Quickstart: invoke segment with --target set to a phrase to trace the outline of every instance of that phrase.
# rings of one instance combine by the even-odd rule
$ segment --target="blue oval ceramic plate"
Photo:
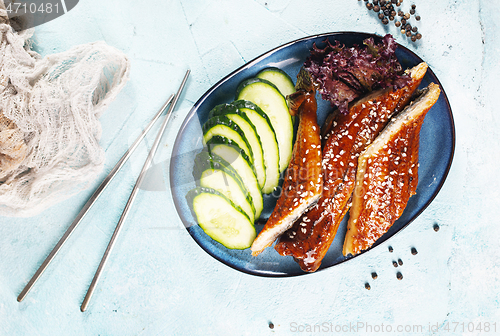
[[[212,256],[223,263],[240,271],[255,275],[281,277],[305,274],[291,257],[282,257],[271,246],[258,256],[252,257],[249,249],[243,250],[230,250],[208,237],[197,224],[191,213],[185,197],[186,193],[196,186],[192,174],[194,158],[202,147],[202,137],[201,126],[207,119],[209,111],[218,104],[233,102],[236,88],[242,80],[255,76],[261,70],[267,67],[278,67],[295,79],[314,42],[322,47],[327,37],[331,42],[337,40],[346,45],[361,44],[364,39],[373,37],[380,42],[380,37],[372,34],[349,32],[316,35],[300,39],[286,44],[269,51],[244,65],[227,76],[217,83],[200,98],[189,113],[181,127],[174,146],[170,168],[170,181],[173,198],[176,208],[187,230],[200,247]],[[403,214],[387,233],[376,242],[372,249],[390,238],[409,224],[429,205],[441,188],[449,171],[453,156],[455,143],[455,133],[453,117],[445,91],[441,86],[442,92],[439,99],[427,115],[421,131],[420,144],[420,154],[419,182],[416,195],[411,197]],[[321,265],[319,270],[328,268],[351,259],[342,255],[342,247],[346,229],[346,218],[344,218],[333,242]],[[404,46],[398,46],[396,53],[399,60],[404,68],[411,67],[423,61],[415,54]],[[332,110],[329,104],[318,97],[318,120],[321,125]],[[265,197],[265,207],[259,222],[264,223],[274,208],[276,199],[273,195]],[[430,68],[421,84],[422,88],[432,82],[441,84]],[[263,224],[256,224],[257,231],[262,230]]]

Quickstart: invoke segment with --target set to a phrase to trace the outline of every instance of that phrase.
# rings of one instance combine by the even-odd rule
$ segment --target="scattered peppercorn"
[[[371,275],[373,279],[377,279],[378,276],[376,272],[372,272]]]
[[[415,247],[412,247],[411,249],[411,253],[412,255],[416,255],[418,253]]]
[[[417,34],[418,29],[408,24],[412,14],[415,15],[415,11],[416,5],[411,5],[411,9],[406,13],[399,8],[403,2],[403,0],[364,0],[366,3],[366,8],[375,12],[378,13],[377,16],[385,26],[391,21],[394,21],[394,25],[399,28],[401,26],[401,33],[410,38],[414,42],[422,37]],[[421,18],[418,15],[414,18],[418,21]],[[397,20],[398,16],[402,19]]]
[[[403,261],[400,259],[398,259],[398,263],[401,267],[403,265]]]
[[[391,246],[388,247],[389,252],[393,253],[391,252],[393,252],[393,247]]]
[[[403,279],[403,275],[399,272],[397,274],[397,278],[398,280],[402,280]]]
[[[440,229],[438,224],[434,224],[434,226],[433,227],[435,232],[438,232],[439,230]]]
[[[274,329],[274,324],[272,322],[268,322],[270,323],[268,324],[270,329]]]
[[[398,263],[395,261],[393,261],[393,265],[394,267],[398,267]]]
[[[370,288],[372,287],[368,284],[370,283],[365,283],[365,288],[368,290],[372,289]]]
[[[422,38],[422,34],[421,33],[417,33],[416,36],[417,39],[421,39]]]
[[[418,15],[414,17],[416,18],[415,19],[418,21],[420,21],[421,17]]]

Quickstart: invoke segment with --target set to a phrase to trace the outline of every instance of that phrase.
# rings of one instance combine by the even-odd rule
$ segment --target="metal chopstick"
[[[83,218],[118,172],[130,157],[133,152],[161,115],[168,105],[172,102],[174,95],[172,94],[152,119],[135,141],[110,172],[88,200],[70,226],[38,269],[19,295],[16,301],[21,302],[26,296],[62,247],[77,227]]]
[[[139,175],[125,207],[109,243],[107,248],[97,269],[93,279],[89,287],[80,309],[83,313],[86,310],[104,268],[107,262],[109,256],[115,244],[117,238],[121,230],[123,223],[127,217],[130,209],[135,199],[141,183],[147,170],[150,166],[168,122],[186,82],[190,72],[188,69],[184,78],[167,113],[164,121],[152,146],[148,156]]]

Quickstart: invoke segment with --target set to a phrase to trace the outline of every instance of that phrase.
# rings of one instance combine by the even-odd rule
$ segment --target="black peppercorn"
[[[398,12],[398,16],[403,17],[404,16],[404,12],[400,10]]]
[[[383,11],[383,12],[385,16],[389,16],[390,15],[390,11],[386,9]]]
[[[412,247],[411,249],[411,253],[412,255],[416,255],[418,253],[415,247]]]
[[[368,2],[366,5],[367,9],[369,10],[373,9],[373,4]]]
[[[370,283],[365,283],[365,288],[368,290],[372,289],[371,288],[369,284]]]
[[[376,272],[372,272],[371,275],[373,279],[377,279],[378,276]]]
[[[397,4],[397,0],[391,0],[392,5],[393,4]]]
[[[398,259],[398,263],[401,267],[403,265],[403,261],[400,259]]]
[[[394,16],[389,16],[389,20],[392,21],[394,20]]]
[[[274,324],[271,322],[270,321],[268,325],[270,329],[274,329]]]
[[[412,32],[416,33],[418,30],[419,29],[415,26],[412,27]]]
[[[414,17],[416,18],[415,19],[418,21],[420,21],[421,17],[418,15]]]
[[[406,25],[406,21],[407,23],[406,19],[402,18],[401,21],[401,23],[402,25]]]
[[[440,229],[438,224],[434,224],[433,228],[435,232],[438,232],[439,230]]]
[[[416,5],[414,4],[412,4],[411,8],[414,9],[416,8]]]
[[[389,252],[393,253],[391,252],[393,252],[393,247],[391,246],[388,247]]]
[[[401,26],[401,22],[397,21],[396,20],[395,25],[396,27],[400,27]]]
[[[414,15],[415,14],[415,10],[413,9],[411,9],[410,12],[411,15]]]
[[[411,41],[414,42],[416,42],[417,39],[415,35],[412,35],[411,37]]]
[[[380,4],[379,3],[379,0],[373,0],[373,4],[376,5]]]
[[[378,13],[380,10],[380,6],[379,5],[375,5],[373,8],[374,11]]]
[[[395,261],[393,261],[393,265],[394,267],[398,267],[398,263]]]
[[[405,30],[409,31],[413,28],[412,27],[411,25],[407,23],[404,28]]]
[[[382,21],[383,24],[386,25],[390,22],[389,21],[387,18],[384,18]]]
[[[421,39],[422,38],[422,34],[421,33],[417,33],[416,36],[417,39]]]
[[[380,4],[381,6],[385,6],[386,4],[386,0],[380,0]]]
[[[397,274],[397,278],[398,280],[402,280],[403,279],[403,275],[399,272]]]
[[[378,16],[380,20],[383,20],[385,16],[384,15],[383,13],[379,13]]]

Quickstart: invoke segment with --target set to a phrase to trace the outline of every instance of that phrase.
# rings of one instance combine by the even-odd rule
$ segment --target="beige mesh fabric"
[[[0,181],[18,168],[26,157],[27,151],[27,147],[24,138],[24,133],[9,119],[5,117],[0,112]]]
[[[105,108],[117,95],[128,79],[129,61],[123,53],[101,42],[80,45],[67,51],[42,58],[30,48],[29,40],[34,31],[26,30],[18,33],[13,30],[6,20],[0,21],[0,216],[32,216],[88,187],[101,171],[104,163],[104,151],[100,146],[101,126],[98,118]],[[6,18],[5,11],[0,0],[0,18]]]

